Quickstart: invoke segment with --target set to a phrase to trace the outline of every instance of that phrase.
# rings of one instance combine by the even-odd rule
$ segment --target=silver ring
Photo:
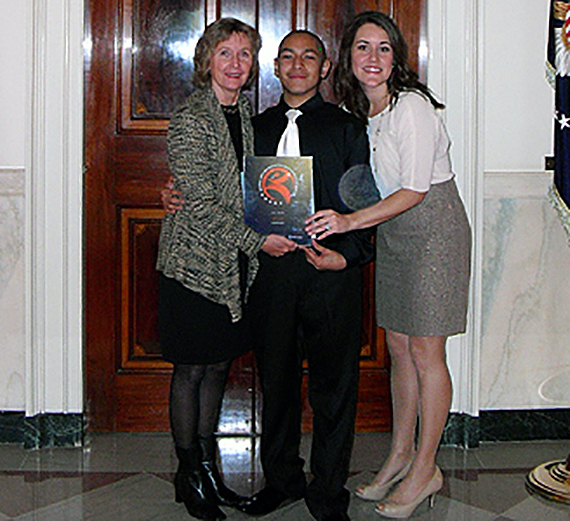
[[[326,223],[325,228],[327,231],[331,229],[329,228],[331,228],[330,223]]]

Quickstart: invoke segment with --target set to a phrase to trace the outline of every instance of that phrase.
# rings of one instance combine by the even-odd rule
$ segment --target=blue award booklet
[[[244,161],[244,171],[242,175],[242,184],[244,199],[245,221],[248,226],[263,234],[276,234],[285,236],[301,245],[311,245],[311,240],[304,230],[306,218],[314,212],[313,181],[312,177],[312,157],[287,157],[247,156]]]

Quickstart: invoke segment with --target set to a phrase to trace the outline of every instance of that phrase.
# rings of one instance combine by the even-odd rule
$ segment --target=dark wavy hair
[[[338,53],[338,63],[334,73],[333,89],[338,102],[342,104],[351,112],[363,120],[367,120],[370,107],[370,103],[352,69],[352,48],[357,31],[364,25],[370,23],[374,24],[385,30],[388,35],[393,51],[393,69],[387,83],[392,105],[396,103],[400,93],[404,91],[416,91],[426,96],[435,108],[441,109],[445,106],[437,100],[426,85],[419,80],[418,74],[408,66],[408,45],[402,33],[392,18],[380,11],[366,11],[357,15],[349,25],[345,28]]]
[[[212,55],[217,45],[226,40],[234,33],[241,33],[245,34],[251,43],[253,55],[253,64],[248,78],[242,89],[248,89],[253,83],[259,71],[258,55],[261,47],[261,38],[258,32],[251,26],[235,18],[221,18],[208,26],[203,34],[199,39],[195,48],[194,61],[194,71],[192,81],[195,86],[201,88],[208,86],[211,81],[211,76],[209,68]]]

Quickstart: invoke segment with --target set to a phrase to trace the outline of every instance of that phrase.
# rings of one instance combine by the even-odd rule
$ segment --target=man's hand
[[[272,234],[268,235],[261,249],[273,257],[279,257],[289,252],[296,250],[298,246],[295,242],[283,236]]]
[[[312,241],[312,247],[301,247],[305,252],[307,261],[311,264],[318,270],[338,271],[346,268],[347,264],[346,259],[339,253],[333,250],[328,249],[320,245],[316,241]]]
[[[176,211],[181,209],[185,201],[181,197],[181,192],[177,190],[173,190],[174,178],[170,176],[164,188],[161,192],[161,199],[163,206],[167,213],[175,213]]]

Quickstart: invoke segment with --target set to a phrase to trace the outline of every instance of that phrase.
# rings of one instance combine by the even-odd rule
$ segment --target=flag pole
[[[547,79],[555,91],[555,169],[554,182],[549,195],[552,202],[570,239],[570,73],[570,2],[566,1],[550,0],[549,29],[547,48]],[[528,473],[525,484],[528,491],[533,494],[537,494],[547,499],[563,503],[570,504],[570,454],[565,460],[551,461],[538,466]]]

